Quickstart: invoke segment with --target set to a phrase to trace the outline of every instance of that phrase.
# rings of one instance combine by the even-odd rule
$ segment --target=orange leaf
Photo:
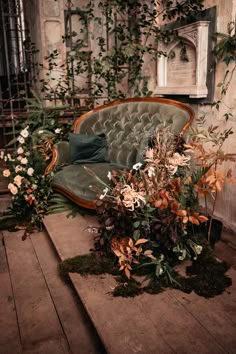
[[[185,210],[177,210],[176,213],[177,215],[183,217],[187,215],[187,211]]]
[[[143,244],[149,241],[146,239],[141,239],[137,240],[137,242],[135,243],[135,247],[136,246],[140,244]]]
[[[199,221],[202,222],[202,223],[207,221],[208,219],[208,218],[202,215],[199,215],[198,218]]]
[[[193,216],[189,216],[189,220],[192,224],[199,225],[199,223],[198,219]]]
[[[126,267],[124,271],[125,271],[125,274],[128,279],[130,279],[130,272]]]
[[[228,171],[226,176],[228,177],[226,178],[232,178],[232,170],[231,167]]]
[[[163,201],[159,200],[154,203],[155,208],[159,208],[161,206],[162,202]]]

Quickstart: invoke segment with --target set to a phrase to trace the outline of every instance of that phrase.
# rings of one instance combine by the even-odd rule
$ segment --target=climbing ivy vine
[[[103,1],[91,0],[83,7],[73,7],[71,1],[67,2],[66,19],[66,32],[63,40],[67,48],[67,61],[58,67],[59,52],[55,49],[46,59],[48,63],[46,78],[41,80],[42,90],[50,100],[62,99],[66,100],[70,99],[73,103],[83,95],[87,96],[87,105],[93,105],[98,99],[106,101],[122,98],[128,96],[147,96],[151,95],[148,84],[150,77],[146,76],[143,69],[145,60],[151,61],[162,55],[167,55],[159,49],[159,42],[168,43],[178,37],[177,31],[169,30],[163,30],[163,25],[168,21],[182,19],[190,15],[196,15],[203,10],[203,0],[165,0],[159,1],[151,0],[147,1],[129,0],[107,0]],[[79,33],[74,30],[72,24],[75,15],[80,23]]]
[[[222,62],[226,64],[226,69],[222,81],[218,83],[217,87],[220,87],[220,96],[217,101],[213,102],[212,106],[219,110],[220,104],[222,103],[226,105],[229,111],[224,114],[224,118],[227,120],[232,117],[232,113],[230,112],[231,108],[227,106],[224,102],[224,98],[229,88],[236,70],[236,24],[233,20],[227,24],[227,33],[218,33],[220,32],[215,33],[215,38],[217,42],[213,50],[213,53],[215,57],[216,63]]]

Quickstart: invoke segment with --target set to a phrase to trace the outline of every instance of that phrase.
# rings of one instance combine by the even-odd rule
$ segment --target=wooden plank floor
[[[149,354],[176,353],[180,354],[185,353],[211,354],[222,353],[236,353],[236,270],[231,267],[229,274],[232,278],[234,284],[221,295],[211,299],[206,299],[193,294],[185,294],[179,291],[169,290],[157,295],[144,294],[133,299],[114,298],[111,293],[116,283],[111,275],[100,276],[89,276],[83,277],[78,274],[70,274],[74,286],[97,330],[106,349],[109,354],[132,353]],[[92,235],[86,231],[85,219],[79,216],[75,219],[66,218],[66,213],[55,216],[51,215],[46,218],[45,223],[56,248],[58,248],[61,259],[68,257],[73,257],[75,248],[78,254],[85,254],[85,248],[80,246],[85,239],[88,246],[92,240]],[[55,229],[55,219],[60,219],[65,228],[60,232],[52,233]],[[77,233],[77,238],[72,237],[73,224]],[[83,228],[77,228],[81,220]],[[68,246],[68,239],[71,250],[71,256]],[[70,233],[66,234],[68,224]],[[227,261],[227,251],[225,255]]]
[[[7,261],[1,232],[0,233],[0,354],[11,354],[15,353],[17,354],[22,352],[17,316],[15,309],[15,305],[10,276],[9,274]]]
[[[22,232],[10,233],[3,230],[5,248],[1,242],[0,250],[0,354],[16,354],[20,353],[27,354],[99,354],[104,352],[97,335],[81,304],[73,291],[59,277],[57,268],[58,260],[50,241],[44,232],[34,234],[23,242],[21,238]]]
[[[236,353],[236,270],[231,268],[229,272],[234,284],[225,293],[212,299],[206,299],[193,294],[185,294],[176,290],[169,290],[157,295],[144,294],[135,298],[114,298],[111,293],[115,283],[114,278],[108,275],[83,277],[77,274],[70,274],[77,294],[61,281],[58,275],[57,268],[59,258],[64,259],[79,254],[88,253],[93,244],[92,235],[85,231],[87,227],[95,224],[96,220],[90,217],[67,218],[67,213],[46,216],[45,224],[58,254],[57,254],[46,232],[37,232],[22,242],[22,231],[11,233],[3,231],[0,235],[0,354],[68,354],[98,354],[106,352],[110,354],[163,354],[168,353],[187,354]],[[228,254],[223,244],[218,248],[227,260]],[[234,261],[234,249],[232,248],[232,261]]]

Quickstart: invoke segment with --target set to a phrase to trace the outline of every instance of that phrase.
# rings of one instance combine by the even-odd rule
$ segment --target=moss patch
[[[232,284],[231,279],[225,274],[229,267],[225,262],[218,262],[215,258],[210,249],[206,247],[200,256],[197,261],[193,261],[192,265],[186,268],[186,273],[188,277],[181,276],[175,272],[171,273],[174,281],[170,282],[166,274],[158,278],[154,276],[154,273],[150,275],[150,269],[146,270],[150,281],[144,285],[132,277],[128,279],[123,276],[122,277],[114,258],[101,255],[103,254],[92,253],[85,255],[79,256],[66,260],[59,265],[59,270],[62,277],[67,281],[69,280],[68,272],[77,273],[82,275],[89,274],[98,275],[107,273],[116,276],[117,285],[113,293],[114,296],[133,297],[142,293],[145,292],[152,294],[156,294],[161,292],[165,289],[170,287],[175,288],[187,293],[193,291],[200,296],[211,298],[224,292],[224,290]]]
[[[143,293],[143,289],[141,287],[141,283],[137,281],[133,278],[132,277],[128,280],[121,277],[117,278],[119,279],[115,279],[118,281],[118,285],[115,288],[113,292],[113,296],[132,297],[134,297]]]
[[[223,293],[226,288],[232,284],[232,280],[225,274],[230,267],[226,262],[220,262],[215,259],[212,254],[209,250],[205,250],[200,256],[198,260],[193,262],[192,265],[186,268],[186,274],[191,277],[186,279],[186,285],[190,287],[196,293],[201,296],[208,298],[210,298]]]
[[[69,279],[68,273],[78,273],[82,275],[91,274],[96,275],[108,273],[109,274],[116,275],[120,274],[116,266],[115,267],[114,259],[99,255],[95,253],[91,253],[86,255],[77,256],[73,258],[70,258],[59,264],[59,273],[67,282]]]
[[[5,230],[12,231],[12,232],[17,230],[15,228],[18,224],[19,226],[19,220],[16,219],[18,218],[12,217],[6,217],[1,219],[0,220],[0,230]]]

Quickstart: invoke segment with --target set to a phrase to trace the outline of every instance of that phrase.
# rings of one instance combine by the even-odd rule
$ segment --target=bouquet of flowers
[[[1,152],[0,157],[5,167],[2,175],[8,179],[8,188],[12,198],[12,203],[8,211],[3,214],[8,214],[16,218],[18,222],[25,225],[26,233],[31,230],[36,226],[41,227],[43,214],[47,213],[49,198],[53,192],[50,185],[53,173],[45,174],[45,170],[51,157],[51,151],[52,147],[57,141],[61,140],[65,133],[63,125],[59,123],[52,115],[55,115],[54,111],[46,122],[40,110],[33,110],[27,120],[21,124],[16,138],[9,143],[16,146],[12,154]]]
[[[98,194],[96,208],[101,225],[97,246],[101,249],[116,256],[120,271],[124,272],[129,279],[133,271],[145,267],[156,277],[167,276],[168,280],[173,280],[171,273],[173,264],[188,258],[196,260],[198,256],[202,251],[204,243],[198,232],[199,225],[208,221],[206,213],[199,213],[199,194],[215,196],[221,189],[223,183],[233,181],[229,170],[225,177],[217,171],[218,164],[225,160],[233,160],[233,155],[222,153],[221,146],[214,152],[207,152],[203,146],[202,140],[212,139],[216,133],[212,126],[205,134],[197,129],[192,131],[192,140],[186,144],[181,136],[175,136],[168,127],[159,128],[150,139],[144,154],[143,161],[135,164],[131,170],[113,171],[108,172],[109,185],[100,180],[104,187],[103,192]],[[224,136],[222,143],[232,131],[227,131]],[[196,167],[191,166],[193,159]],[[88,168],[88,173],[93,174]],[[95,174],[94,178],[99,179]]]

